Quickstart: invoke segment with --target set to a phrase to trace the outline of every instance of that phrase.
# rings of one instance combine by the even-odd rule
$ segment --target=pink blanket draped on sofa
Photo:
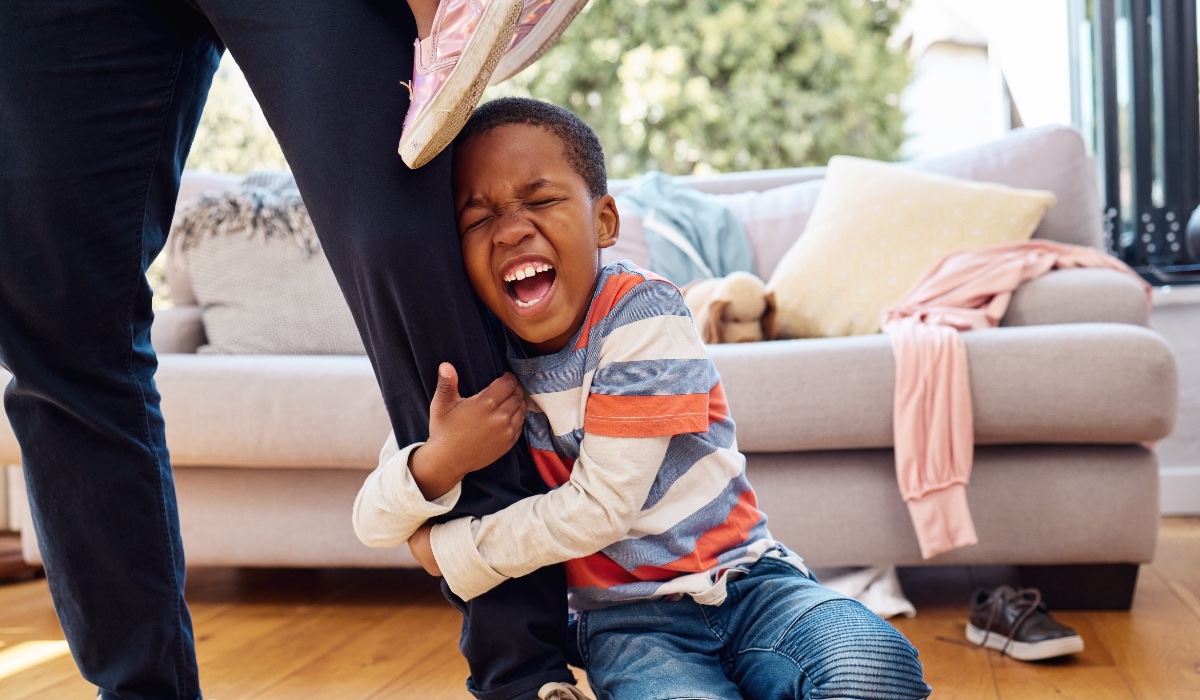
[[[966,350],[959,331],[998,326],[1015,290],[1022,284],[1056,268],[1103,267],[1129,274],[1145,287],[1149,304],[1150,287],[1124,263],[1096,249],[1042,240],[992,245],[948,254],[927,270],[899,302],[885,311],[881,326],[890,337],[896,364],[896,383],[894,399],[894,439],[897,476],[901,492],[908,506],[924,559],[978,542],[964,490],[972,468],[974,445],[973,417]]]

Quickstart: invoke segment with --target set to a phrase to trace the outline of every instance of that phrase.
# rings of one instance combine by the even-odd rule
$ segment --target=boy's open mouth
[[[548,263],[539,261],[524,261],[511,266],[503,275],[509,297],[519,310],[531,309],[547,297],[554,285],[557,273],[554,267]]]

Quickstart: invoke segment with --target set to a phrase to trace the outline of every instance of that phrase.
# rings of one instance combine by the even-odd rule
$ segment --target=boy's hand
[[[433,576],[442,576],[433,553],[430,539],[432,526],[424,525],[416,531],[408,541],[411,552],[427,573]]]
[[[411,454],[410,469],[422,493],[430,499],[443,495],[469,473],[486,467],[508,452],[522,433],[526,410],[524,393],[513,374],[506,373],[477,394],[466,398],[459,396],[457,372],[450,363],[442,363],[439,367],[438,383],[430,407],[429,440]]]

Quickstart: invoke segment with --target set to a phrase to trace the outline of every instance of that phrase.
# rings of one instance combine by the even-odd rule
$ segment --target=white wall
[[[906,159],[935,157],[971,148],[1000,137],[1003,131],[996,126],[995,114],[1001,109],[1001,91],[992,79],[986,48],[941,42],[929,46],[915,62],[912,80],[901,96],[901,107],[905,114],[906,140],[902,148],[902,157]]]
[[[1179,514],[1183,513],[1200,514],[1200,285],[1156,290],[1151,326],[1163,335],[1175,353],[1179,375],[1180,404],[1178,417],[1174,433],[1158,444],[1156,450],[1160,464],[1161,484],[1161,506],[1164,513]]]
[[[998,62],[1025,125],[1032,126],[1072,123],[1068,0],[923,0],[941,4],[970,24],[986,37],[988,50]]]
[[[913,79],[901,96],[907,137],[901,153],[904,158],[932,157],[979,145],[1002,136],[1009,125],[1009,95],[1025,127],[1072,123],[1069,26],[1066,0],[916,0],[892,41],[908,41],[914,68]]]

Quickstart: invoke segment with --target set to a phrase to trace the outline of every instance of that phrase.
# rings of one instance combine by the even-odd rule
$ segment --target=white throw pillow
[[[275,193],[263,188],[243,188],[201,198],[178,212],[172,232],[172,255],[181,259],[201,314],[208,343],[197,351],[210,354],[312,354],[361,355],[365,352],[350,311],[318,242],[311,221],[297,192]]]

